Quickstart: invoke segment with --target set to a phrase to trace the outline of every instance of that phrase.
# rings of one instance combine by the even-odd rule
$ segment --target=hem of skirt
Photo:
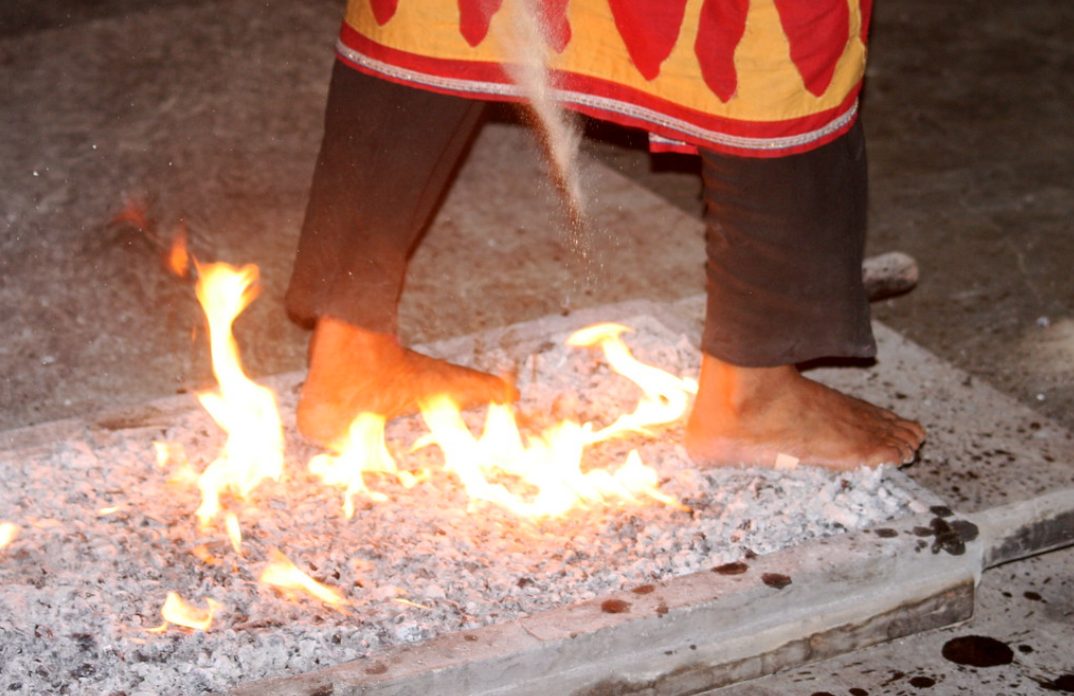
[[[553,78],[552,97],[568,108],[599,119],[648,131],[666,144],[666,151],[690,152],[696,147],[730,154],[758,158],[771,158],[806,152],[828,143],[844,134],[853,126],[858,114],[859,82],[838,107],[800,118],[766,122],[735,120],[695,111],[621,85],[571,73],[556,73]],[[367,74],[414,87],[456,96],[494,101],[521,101],[525,96],[498,64],[462,63],[419,56],[380,45],[344,24],[336,47],[338,59],[348,66]]]

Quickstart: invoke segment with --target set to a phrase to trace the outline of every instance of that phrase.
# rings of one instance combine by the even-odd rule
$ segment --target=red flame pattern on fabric
[[[868,35],[870,24],[873,5],[873,0],[860,0],[861,16],[861,25],[860,38],[863,44],[867,44],[868,40]]]
[[[774,0],[784,32],[790,43],[790,56],[809,91],[818,97],[825,93],[833,78],[838,60],[843,53],[849,40],[849,10],[846,0]]]
[[[375,20],[380,25],[386,24],[394,15],[397,9],[399,0],[370,0],[371,9]]]
[[[726,104],[737,91],[737,74],[734,62],[734,52],[744,33],[750,0],[704,0],[701,10],[695,48],[703,79],[710,89]]]
[[[460,12],[460,31],[465,40],[474,47],[478,46],[487,36],[492,18],[502,5],[502,0],[458,0],[458,5]]]
[[[550,46],[558,53],[562,52],[569,42],[571,37],[571,28],[567,16],[567,7],[569,0],[541,0],[540,5],[541,17]]]
[[[635,65],[646,80],[654,80],[659,73],[661,64],[670,54],[678,38],[684,17],[687,0],[609,0],[609,5],[617,28]]]

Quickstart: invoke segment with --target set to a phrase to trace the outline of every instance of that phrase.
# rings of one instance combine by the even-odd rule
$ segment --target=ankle
[[[698,401],[718,409],[728,415],[738,415],[763,408],[777,398],[790,382],[801,377],[793,365],[755,368],[738,366],[724,361],[707,354],[703,354],[699,384]]]
[[[347,356],[348,360],[356,358],[373,357],[390,353],[397,353],[403,351],[397,339],[393,334],[371,331],[330,316],[323,316],[317,322],[311,341],[311,359],[315,361],[323,357]]]

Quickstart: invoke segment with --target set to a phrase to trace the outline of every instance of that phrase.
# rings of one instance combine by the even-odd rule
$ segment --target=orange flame
[[[147,630],[154,633],[163,633],[172,624],[200,631],[208,631],[214,616],[221,605],[211,598],[207,600],[207,608],[203,610],[189,605],[175,591],[169,591],[161,611],[164,622],[159,626]]]
[[[336,609],[341,609],[349,603],[338,590],[318,582],[299,569],[285,556],[278,549],[271,549],[269,553],[269,563],[261,574],[259,581],[264,584],[280,589],[286,593],[303,592]]]
[[[679,378],[655,367],[642,363],[636,359],[620,336],[631,329],[621,324],[603,323],[590,326],[575,332],[567,339],[567,345],[581,347],[600,346],[612,370],[637,383],[643,393],[634,412],[620,416],[614,423],[594,434],[592,442],[603,441],[627,432],[647,433],[647,427],[671,423],[682,417],[688,408],[690,396],[698,393],[696,380]]]
[[[188,233],[185,226],[180,225],[175,232],[170,246],[165,257],[165,264],[169,271],[170,271],[180,278],[186,278],[189,272],[191,263],[191,255],[188,249]]]
[[[433,397],[422,404],[422,416],[431,432],[417,442],[416,448],[435,443],[443,452],[446,468],[460,478],[471,500],[482,500],[502,507],[522,517],[533,518],[563,515],[575,506],[623,502],[636,503],[646,498],[686,510],[676,499],[659,491],[657,472],[644,464],[636,450],[631,450],[625,462],[615,471],[592,469],[583,473],[582,462],[586,447],[631,432],[647,433],[649,427],[671,423],[685,415],[691,395],[697,393],[696,381],[679,378],[635,359],[619,335],[630,329],[620,324],[599,324],[582,329],[568,337],[568,346],[600,346],[613,370],[635,382],[643,392],[635,411],[620,417],[613,424],[594,432],[593,425],[566,419],[523,442],[512,407],[490,403],[482,436],[474,437],[461,417],[458,407],[446,396]],[[528,496],[519,495],[494,479],[505,476],[518,478],[534,492]]]
[[[184,486],[196,484],[199,477],[198,473],[188,460],[184,448],[181,443],[157,440],[153,442],[156,464],[159,469],[164,470],[175,467],[167,479],[168,484]]]
[[[225,517],[225,527],[231,546],[236,553],[241,555],[242,532],[236,514],[229,511]]]
[[[364,473],[380,473],[395,476],[405,488],[411,488],[418,480],[408,472],[398,470],[396,463],[386,446],[384,431],[386,418],[382,415],[363,412],[350,425],[347,437],[338,454],[327,453],[314,456],[308,464],[309,471],[320,478],[324,484],[344,488],[343,499],[343,513],[348,520],[354,515],[354,496],[362,494],[377,502],[387,501],[386,495],[371,491],[367,488],[363,477]]]
[[[278,480],[283,472],[283,430],[273,392],[249,379],[243,370],[232,331],[233,322],[255,296],[254,286],[258,276],[257,267],[250,264],[239,269],[221,262],[198,267],[197,297],[208,319],[213,370],[218,383],[218,391],[198,394],[199,401],[228,436],[223,452],[202,473],[197,482],[203,499],[196,513],[202,526],[206,527],[221,510],[221,496],[228,491],[244,499],[266,478]]]
[[[638,501],[643,498],[650,498],[669,505],[682,507],[675,499],[658,491],[656,472],[643,464],[637,452],[632,450],[625,463],[613,473],[599,468],[583,473],[581,468],[585,447],[595,441],[591,425],[566,420],[523,442],[513,411],[509,406],[490,404],[482,436],[475,438],[466,425],[456,404],[445,396],[436,396],[422,403],[422,416],[431,432],[416,445],[420,447],[435,443],[444,454],[445,468],[458,476],[471,500],[482,500],[502,507],[521,517],[532,518],[561,516],[576,506]],[[535,492],[528,496],[515,493],[504,484],[488,480],[504,475],[518,478]]]
[[[0,551],[12,543],[17,536],[20,530],[19,526],[14,523],[4,521],[6,522],[0,522]]]

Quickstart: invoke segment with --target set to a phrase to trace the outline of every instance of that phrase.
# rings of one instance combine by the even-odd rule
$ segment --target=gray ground
[[[162,236],[181,218],[190,226],[203,258],[258,263],[265,283],[262,298],[238,324],[245,358],[256,375],[301,369],[306,334],[282,320],[280,305],[313,162],[340,2],[274,3],[239,0],[177,3],[111,0],[100,4],[7,2],[0,6],[0,227],[0,430],[132,403],[204,384],[208,376],[198,312],[188,288],[167,277],[146,237],[106,224],[130,195],[147,195]],[[872,173],[871,252],[900,248],[918,257],[923,281],[912,294],[874,306],[876,316],[946,359],[1071,429],[1074,425],[1074,242],[1069,215],[1074,203],[1074,131],[1069,126],[1074,97],[1074,6],[1060,0],[966,3],[890,0],[878,4],[865,111]],[[588,271],[589,284],[568,270],[568,252],[554,225],[526,225],[549,197],[538,167],[511,156],[528,136],[502,124],[474,148],[484,167],[464,167],[457,188],[484,187],[489,200],[517,199],[513,205],[475,208],[461,194],[450,196],[416,259],[402,312],[407,339],[429,340],[633,297],[667,300],[694,294],[701,289],[700,237],[693,228],[652,235],[628,226],[638,206],[662,205],[611,185],[599,226],[606,263]],[[980,630],[1048,631],[1049,641],[1074,640],[1069,597],[1072,562],[1069,552],[1010,566],[985,577]],[[699,213],[697,178],[688,159],[649,158],[630,135],[597,127],[585,151],[695,216]],[[878,694],[913,689],[898,681],[884,686],[883,668],[905,672],[911,663],[930,674],[956,674],[939,656],[935,637],[877,648],[839,664],[842,682],[774,682],[772,693],[844,692],[854,685]],[[984,672],[942,679],[932,692],[1007,692]],[[1049,602],[1041,607],[1018,598],[1032,586]],[[499,237],[474,241],[473,230],[502,229]],[[458,287],[458,298],[444,302],[443,287]],[[507,258],[512,276],[494,283]]]

